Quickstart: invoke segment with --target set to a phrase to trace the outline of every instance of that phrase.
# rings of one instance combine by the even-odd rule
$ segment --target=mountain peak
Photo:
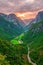
[[[15,16],[16,18],[16,15],[12,13],[8,15],[11,16]]]
[[[0,16],[5,16],[6,18],[7,15],[3,13],[0,13]]]
[[[14,14],[9,14],[8,17],[10,17],[14,19],[15,18],[16,18],[18,17]]]
[[[39,11],[41,12],[38,12],[38,14],[43,15],[43,11]]]
[[[38,13],[36,17],[36,21],[39,22],[37,21],[42,21],[43,19],[43,11],[42,11],[38,12]]]

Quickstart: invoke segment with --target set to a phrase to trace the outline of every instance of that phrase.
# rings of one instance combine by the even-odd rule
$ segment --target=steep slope
[[[23,32],[23,28],[21,26],[20,27],[18,23],[16,26],[13,22],[10,22],[7,20],[1,15],[0,16],[0,38],[5,39],[7,40],[8,38],[8,40],[13,38],[17,36]]]
[[[33,19],[29,19],[31,20],[29,24],[26,25],[25,30],[26,28],[28,32],[28,30],[31,26],[33,24],[38,22],[43,21],[43,11],[39,11],[35,18]],[[29,21],[28,20],[28,22],[29,22]]]
[[[31,60],[37,64],[38,65],[43,65],[43,33],[40,34],[40,35],[36,37],[32,43],[32,44],[29,45],[30,49],[30,56]]]
[[[20,42],[24,41],[24,45],[26,43],[32,42],[32,39],[34,42],[34,38],[39,35],[41,34],[39,33],[43,33],[43,20],[38,22],[38,21],[34,23],[34,22],[36,18],[32,20],[28,25],[24,27],[25,31],[25,33],[23,33],[23,37],[21,39],[23,40]],[[12,39],[12,42],[16,44],[15,42],[17,42],[18,45],[18,40],[21,38],[18,39],[14,38],[16,39]],[[36,16],[38,20],[39,16],[38,17]],[[39,12],[38,16],[40,14]],[[41,16],[40,15],[40,17],[41,17]]]
[[[24,23],[23,21],[14,14],[10,14],[8,15],[6,16],[8,17],[4,17],[10,22],[12,22],[20,28],[22,27],[23,28],[25,24]]]
[[[43,21],[39,21],[41,22],[37,22],[31,25],[31,27],[30,27],[28,32],[24,34],[24,37],[22,39],[23,43],[29,45],[27,46],[31,49],[29,49],[30,53],[30,57],[32,61],[33,62],[37,64],[38,65],[43,65]]]
[[[7,21],[12,22],[20,28],[22,27],[22,29],[25,25],[26,24],[22,21],[24,20],[22,20],[15,15],[16,14],[11,14],[7,15],[2,13],[0,13],[0,15],[4,17]]]
[[[30,55],[29,55],[33,63],[36,63],[38,65],[43,65],[43,12],[39,12],[35,19],[34,20],[30,25],[29,29],[24,35],[21,40],[23,41],[23,43],[27,45],[29,49],[28,53],[29,51],[30,53]]]
[[[35,21],[38,22],[42,20],[43,20],[43,11],[42,11],[38,12],[38,13],[36,17]]]
[[[29,31],[26,31],[28,32],[24,34],[24,36],[23,40],[25,43],[32,42],[30,41],[34,40],[34,38],[38,35],[40,35],[40,33],[43,33],[43,21],[39,22],[38,22],[34,24],[33,23],[29,29]]]

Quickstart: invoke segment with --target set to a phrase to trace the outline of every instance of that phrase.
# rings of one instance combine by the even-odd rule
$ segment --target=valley
[[[26,25],[22,22],[21,24],[21,20],[16,17],[17,16],[13,14],[9,14],[8,16],[4,14],[1,13],[0,16],[0,65],[43,65],[43,16],[41,20],[41,17],[43,12],[39,12],[34,20],[32,20],[30,24]]]

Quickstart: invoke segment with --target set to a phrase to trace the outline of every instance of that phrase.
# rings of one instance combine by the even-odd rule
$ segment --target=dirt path
[[[27,58],[28,56],[28,61],[33,65],[38,65],[36,63],[32,62],[30,57],[29,54],[30,54],[29,47],[28,48],[28,53]]]

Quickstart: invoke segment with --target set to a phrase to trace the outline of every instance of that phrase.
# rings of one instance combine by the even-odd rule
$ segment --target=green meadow
[[[12,42],[10,43],[17,44],[22,44],[24,42],[21,40],[24,35],[24,33],[23,33],[10,41]]]

